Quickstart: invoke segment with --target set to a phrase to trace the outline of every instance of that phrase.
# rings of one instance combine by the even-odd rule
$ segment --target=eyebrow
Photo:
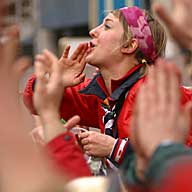
[[[112,19],[108,18],[107,18],[103,21],[107,22],[105,21],[109,21],[114,22]]]

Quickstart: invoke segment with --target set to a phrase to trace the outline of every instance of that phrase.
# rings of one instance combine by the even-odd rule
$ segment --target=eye
[[[106,30],[111,29],[111,28],[112,27],[107,24],[104,25],[104,26]]]

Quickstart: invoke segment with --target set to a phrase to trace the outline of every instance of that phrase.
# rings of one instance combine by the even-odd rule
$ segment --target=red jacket
[[[81,119],[80,125],[81,124],[86,126],[100,128],[104,134],[104,126],[103,121],[104,111],[101,105],[106,97],[108,97],[110,104],[114,104],[114,99],[118,94],[110,96],[105,86],[102,76],[99,73],[93,80],[87,79],[82,83],[77,86],[73,87],[66,88],[64,92],[64,98],[61,103],[60,114],[66,120],[75,115],[79,115]],[[142,77],[134,84],[128,92],[128,94],[125,99],[117,120],[118,137],[117,138],[114,149],[109,158],[115,163],[120,164],[126,156],[130,151],[130,145],[128,140],[124,141],[125,138],[129,138],[130,134],[130,123],[136,96],[139,86],[145,81],[145,77]],[[35,78],[34,74],[28,82],[24,92],[24,102],[29,109],[30,109],[32,113],[35,113],[32,100],[33,94],[33,89]],[[112,92],[117,90],[117,89],[121,91],[122,85],[129,81],[131,75],[142,65],[138,65],[130,70],[124,77],[118,80],[112,80],[111,82]],[[181,102],[183,106],[187,101],[192,100],[192,92],[182,87],[181,90],[182,95]],[[189,145],[192,145],[192,131],[188,142]]]
[[[46,147],[49,153],[48,153],[54,163],[55,161],[56,168],[62,175],[67,176],[68,179],[73,179],[81,177],[90,176],[92,176],[90,169],[85,160],[82,152],[80,148],[76,143],[76,140],[74,136],[71,132],[67,132],[65,133],[60,135],[55,138],[48,143]]]

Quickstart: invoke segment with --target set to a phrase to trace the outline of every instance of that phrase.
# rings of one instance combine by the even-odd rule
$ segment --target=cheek
[[[103,45],[105,46],[107,50],[111,50],[120,48],[121,44],[121,36],[119,32],[119,35],[115,34],[109,34],[104,36],[99,40],[101,40]]]
[[[110,38],[106,38],[104,39],[103,40],[103,44],[102,42],[103,47],[103,51],[106,51],[104,50],[109,51],[117,50],[120,46],[120,44],[119,39]]]

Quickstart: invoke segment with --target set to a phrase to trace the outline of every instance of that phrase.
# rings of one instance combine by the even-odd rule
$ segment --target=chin
[[[87,63],[93,66],[98,67],[99,65],[99,63],[97,59],[94,59],[96,58],[91,55],[89,55],[86,57],[86,61],[85,59],[86,63]]]
[[[90,55],[88,55],[85,60],[87,64],[88,62],[91,66],[93,62],[93,60]]]

